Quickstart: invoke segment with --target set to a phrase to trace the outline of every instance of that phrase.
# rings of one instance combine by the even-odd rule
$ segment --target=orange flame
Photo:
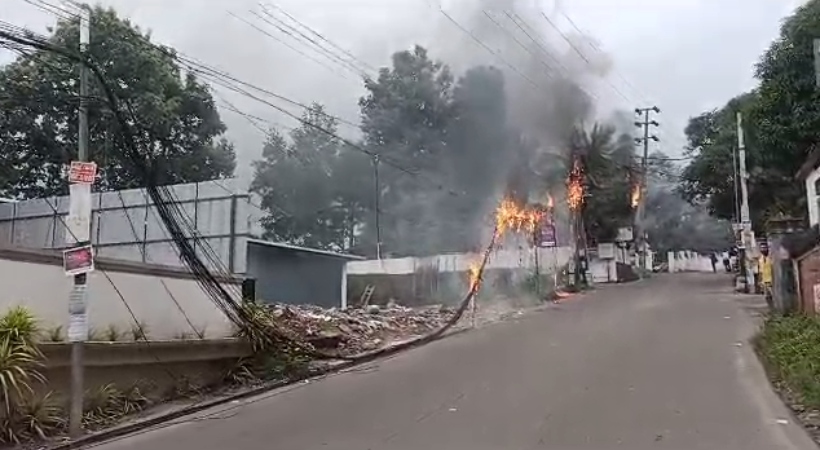
[[[551,194],[547,193],[547,207],[549,211],[552,211],[554,208],[554,200]]]
[[[584,187],[582,183],[583,175],[580,162],[579,160],[575,160],[573,167],[567,179],[567,199],[570,209],[577,212],[583,204],[584,198]]]
[[[481,279],[480,275],[481,267],[481,261],[475,261],[470,264],[468,270],[469,282],[469,286],[470,292],[477,292],[480,287]]]
[[[542,218],[543,212],[530,208],[520,206],[511,199],[505,198],[500,204],[496,211],[496,227],[498,235],[502,235],[507,231],[512,231],[519,232],[523,231],[534,232]]]
[[[631,198],[631,204],[632,208],[637,208],[640,202],[641,198],[641,188],[639,185],[635,185],[632,190],[630,200]]]

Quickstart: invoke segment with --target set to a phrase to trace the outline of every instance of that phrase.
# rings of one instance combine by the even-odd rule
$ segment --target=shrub
[[[757,338],[756,345],[772,376],[799,397],[806,406],[816,408],[820,407],[820,320],[812,317],[798,316],[774,316],[767,319],[761,333]]]

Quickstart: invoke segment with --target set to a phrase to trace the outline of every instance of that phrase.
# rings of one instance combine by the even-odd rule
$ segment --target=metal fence
[[[152,201],[143,188],[112,192],[94,193],[91,237],[97,256],[178,267],[183,265],[175,246]],[[181,208],[203,242],[196,250],[201,253],[204,245],[209,246],[218,257],[221,266],[234,273],[244,273],[246,262],[246,239],[257,233],[259,213],[251,204],[250,194],[237,190],[237,179],[228,179],[197,183],[176,185],[171,188]],[[30,248],[63,249],[67,247],[65,222],[69,207],[69,197],[64,196],[0,204],[0,246],[5,245]]]

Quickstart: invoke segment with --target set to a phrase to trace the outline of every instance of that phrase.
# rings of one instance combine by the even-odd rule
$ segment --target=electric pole
[[[740,217],[742,229],[742,254],[738,256],[738,260],[742,262],[742,274],[745,279],[745,283],[744,292],[751,293],[755,284],[753,271],[751,269],[755,243],[752,227],[749,202],[748,183],[748,175],[746,163],[746,153],[742,117],[742,113],[738,111],[736,115],[737,125],[738,153],[739,172],[741,193]]]
[[[71,391],[69,419],[69,431],[72,437],[79,437],[82,432],[83,402],[84,388],[83,346],[88,334],[86,317],[88,273],[75,274],[73,281],[74,286],[69,303],[69,311],[72,319],[69,324],[69,339],[71,343]],[[81,8],[79,49],[82,60],[79,66],[79,90],[78,139],[78,162],[89,161],[88,86],[88,77],[87,58],[90,39],[90,9],[86,6]],[[76,188],[72,185],[72,202],[82,203],[89,210],[80,211],[78,217],[82,229],[77,232],[78,236],[68,237],[69,240],[74,240],[77,247],[87,246],[90,241],[90,184],[78,184]]]
[[[651,107],[639,108],[635,109],[636,116],[642,119],[634,123],[636,127],[643,128],[643,136],[635,139],[636,145],[643,145],[643,153],[641,161],[640,195],[636,213],[634,238],[639,259],[639,273],[643,273],[646,268],[646,251],[645,232],[643,224],[644,220],[646,196],[647,196],[647,182],[649,141],[652,140],[658,143],[659,139],[656,135],[650,133],[650,126],[659,127],[659,122],[650,119],[650,113],[658,114],[661,110],[656,106]]]
[[[380,220],[380,203],[381,191],[379,175],[379,170],[380,158],[378,154],[373,157],[375,191],[374,194],[375,211],[376,245],[376,256],[378,260],[382,260],[381,250],[382,244]]]

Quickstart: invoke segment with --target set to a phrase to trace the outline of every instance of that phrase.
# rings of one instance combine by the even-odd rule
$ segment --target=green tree
[[[411,51],[401,51],[392,56],[392,67],[380,69],[378,79],[365,81],[366,95],[360,99],[364,144],[369,151],[380,156],[380,183],[381,187],[380,224],[382,239],[386,252],[396,255],[425,253],[435,248],[446,218],[441,216],[440,207],[446,196],[454,194],[447,179],[449,174],[443,155],[450,151],[447,144],[447,132],[455,114],[453,102],[453,78],[447,66],[429,58],[425,48],[417,46]],[[363,231],[375,248],[375,222],[371,217]]]
[[[761,84],[752,92],[739,96],[720,109],[706,112],[691,120],[686,130],[693,161],[684,171],[681,190],[688,199],[697,203],[705,202],[711,212],[719,217],[730,218],[736,216],[735,211],[732,152],[737,146],[735,113],[743,112],[747,152],[747,165],[750,176],[748,182],[753,225],[760,232],[767,218],[779,215],[805,216],[805,199],[801,183],[793,178],[817,139],[817,131],[820,127],[820,95],[815,85],[813,41],[820,33],[820,0],[811,0],[799,8],[783,22],[779,36],[762,56],[754,73]]]
[[[633,209],[631,205],[631,194],[633,186],[638,183],[634,154],[634,142],[632,136],[618,133],[614,127],[596,124],[589,131],[578,127],[572,139],[572,154],[580,158],[586,177],[586,200],[582,212],[588,236],[593,242],[611,242],[616,238],[619,227],[631,226],[633,217]]]
[[[158,48],[149,42],[150,37],[128,22],[117,17],[115,11],[97,6],[92,12],[90,57],[128,113],[140,144],[157,166],[160,183],[165,184],[208,180],[232,175],[235,167],[234,147],[222,137],[225,130],[208,89],[190,73],[184,73],[175,60],[171,48]],[[66,193],[67,184],[63,176],[63,167],[77,156],[78,65],[62,56],[44,51],[35,51],[20,57],[0,70],[0,142],[4,143],[0,161],[0,189],[3,195],[26,198]],[[92,76],[90,80],[90,157],[100,165],[103,189],[136,188],[144,183],[118,148],[122,148],[121,136],[98,79]],[[49,39],[55,45],[70,49],[79,47],[79,19],[58,21]]]
[[[679,189],[685,198],[696,205],[704,205],[711,214],[723,219],[739,220],[737,210],[737,198],[735,180],[739,181],[737,162],[737,126],[736,115],[739,111],[745,118],[744,134],[746,147],[746,163],[749,174],[748,185],[750,207],[753,224],[758,232],[762,231],[767,218],[781,213],[802,215],[803,202],[801,185],[793,178],[803,159],[795,156],[794,160],[782,159],[778,156],[778,147],[772,147],[764,142],[763,133],[756,125],[763,121],[757,91],[736,97],[721,109],[706,112],[691,119],[685,131],[688,142],[687,152],[694,158],[683,170]]]
[[[276,130],[272,130],[263,148],[262,159],[253,163],[255,173],[251,190],[261,196],[262,206],[269,214],[262,221],[266,238],[316,248],[341,251],[348,251],[357,246],[358,228],[364,220],[363,216],[372,208],[372,194],[369,157],[349,148],[334,135],[337,129],[337,120],[326,114],[322,105],[315,104],[301,117],[306,124],[289,133],[290,142]]]

